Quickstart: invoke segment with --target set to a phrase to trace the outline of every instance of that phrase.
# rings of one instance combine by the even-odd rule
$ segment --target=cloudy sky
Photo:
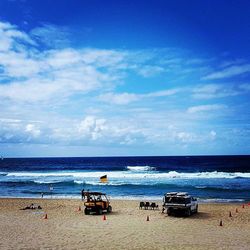
[[[141,155],[175,155],[250,154],[250,2],[241,0],[229,1],[161,1],[141,0],[131,1],[75,1],[58,0],[54,1],[2,0],[0,4],[0,154],[7,157],[44,156],[96,156]]]

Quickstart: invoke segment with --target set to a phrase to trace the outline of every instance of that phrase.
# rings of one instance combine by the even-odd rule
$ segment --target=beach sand
[[[249,249],[250,245],[250,206],[245,206],[244,210],[240,204],[200,204],[199,209],[199,213],[190,217],[170,217],[158,211],[148,210],[139,210],[138,205],[139,201],[112,201],[113,213],[106,215],[107,220],[103,221],[103,216],[99,215],[84,215],[83,211],[77,211],[79,206],[84,204],[79,200],[43,199],[16,199],[0,199],[0,230],[1,236],[0,249],[111,249]],[[19,210],[32,203],[39,204],[43,210]],[[47,213],[48,219],[44,219],[44,213]],[[222,218],[223,226],[219,226],[219,223]],[[229,217],[229,211],[232,211],[232,218]],[[149,221],[145,220],[149,215]],[[239,212],[235,213],[236,207]]]

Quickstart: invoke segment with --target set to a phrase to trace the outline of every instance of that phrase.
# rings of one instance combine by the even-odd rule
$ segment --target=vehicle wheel
[[[198,205],[197,205],[195,210],[194,213],[198,213]]]
[[[172,212],[171,208],[170,210],[169,208],[167,211],[168,216],[171,216]]]
[[[97,214],[102,215],[103,211],[100,207],[97,211]]]
[[[84,211],[85,215],[89,215],[90,214],[89,209],[88,211],[86,207]]]
[[[191,209],[190,208],[186,211],[186,215],[189,216],[191,215]]]
[[[113,212],[112,211],[112,207],[110,206],[108,206],[107,211],[109,213]]]

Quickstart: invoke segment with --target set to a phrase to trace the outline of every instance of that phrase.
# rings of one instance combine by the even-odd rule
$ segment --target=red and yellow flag
[[[107,175],[102,176],[100,178],[100,182],[104,183],[108,182]]]

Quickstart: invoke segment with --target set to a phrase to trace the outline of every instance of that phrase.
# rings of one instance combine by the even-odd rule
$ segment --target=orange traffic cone
[[[47,213],[46,215],[45,213],[44,219],[48,219]]]
[[[148,215],[146,221],[149,221],[149,217]]]
[[[238,213],[238,209],[236,208],[235,212]]]
[[[243,203],[242,207],[244,210],[245,207]]]
[[[231,210],[229,213],[229,217],[233,217],[232,216]]]
[[[81,211],[81,208],[80,205],[77,211]]]
[[[106,216],[104,214],[103,216],[103,221],[107,220],[106,219]]]
[[[223,223],[221,219],[219,225],[219,226],[223,226]]]

